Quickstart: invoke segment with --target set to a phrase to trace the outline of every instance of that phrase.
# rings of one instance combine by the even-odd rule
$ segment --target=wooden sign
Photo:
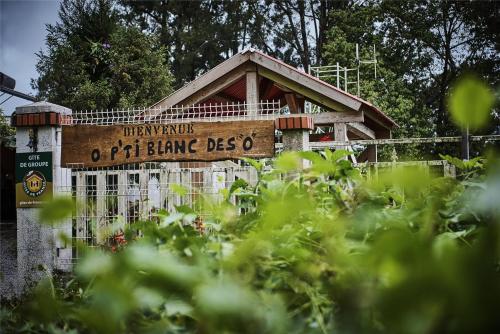
[[[167,124],[134,124],[102,126],[96,125],[80,125],[62,126],[62,167],[71,164],[79,164],[84,167],[101,167],[132,163],[155,161],[214,161],[247,157],[258,158],[274,156],[274,122],[270,120],[251,121],[207,122]]]

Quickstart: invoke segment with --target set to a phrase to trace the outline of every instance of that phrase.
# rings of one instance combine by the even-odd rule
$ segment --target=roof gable
[[[395,122],[371,104],[356,96],[352,95],[298,69],[263,53],[252,49],[247,49],[235,55],[156,103],[151,107],[161,109],[184,105],[191,105],[203,103],[207,101],[223,101],[228,99],[241,100],[241,90],[245,88],[245,76],[247,72],[257,72],[258,76],[272,82],[270,86],[263,83],[260,88],[262,94],[260,100],[271,97],[280,98],[280,93],[289,91],[300,95],[305,99],[332,111],[354,111],[363,112],[389,128],[396,126]]]

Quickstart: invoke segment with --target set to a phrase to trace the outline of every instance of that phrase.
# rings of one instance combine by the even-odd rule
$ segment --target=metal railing
[[[279,101],[262,101],[258,104],[236,103],[226,103],[191,105],[185,106],[184,105],[166,108],[141,108],[118,110],[95,110],[73,111],[72,115],[68,123],[69,125],[74,124],[102,125],[125,124],[164,123],[178,123],[195,121],[200,122],[210,122],[236,120],[253,120],[274,119],[280,112],[281,107]]]

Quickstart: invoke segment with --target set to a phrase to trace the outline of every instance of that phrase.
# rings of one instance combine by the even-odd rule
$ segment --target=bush
[[[325,152],[321,154],[308,152],[281,154],[271,172],[264,172],[260,163],[248,160],[258,170],[259,181],[254,188],[241,180],[225,193],[221,203],[211,201],[208,197],[203,200],[203,220],[189,208],[179,207],[176,213],[161,212],[155,222],[138,222],[125,232],[126,245],[115,253],[102,249],[87,249],[86,254],[76,267],[73,279],[55,288],[50,278],[42,282],[19,306],[2,308],[1,324],[5,331],[36,332],[143,333],[229,332],[240,333],[369,333],[373,332],[412,333],[499,332],[500,322],[497,313],[500,302],[499,254],[500,249],[499,212],[495,199],[500,195],[500,177],[498,164],[476,161],[462,180],[431,177],[423,169],[409,168],[380,174],[377,179],[365,179],[344,157],[346,152]],[[306,170],[300,170],[302,159],[311,160],[312,166]]]

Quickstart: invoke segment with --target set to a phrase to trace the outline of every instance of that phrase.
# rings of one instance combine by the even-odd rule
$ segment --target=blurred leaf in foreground
[[[448,103],[449,108],[453,121],[460,127],[468,127],[472,130],[478,129],[485,126],[488,121],[495,98],[493,93],[489,87],[482,81],[476,77],[472,76],[467,76],[459,80],[451,90]]]
[[[40,222],[47,224],[53,224],[61,221],[66,218],[70,217],[73,211],[74,204],[71,198],[67,197],[56,197],[51,201],[45,204],[42,208],[40,214]]]
[[[172,184],[170,187],[172,191],[180,196],[184,196],[187,195],[188,191],[188,190],[185,186],[178,184]]]

